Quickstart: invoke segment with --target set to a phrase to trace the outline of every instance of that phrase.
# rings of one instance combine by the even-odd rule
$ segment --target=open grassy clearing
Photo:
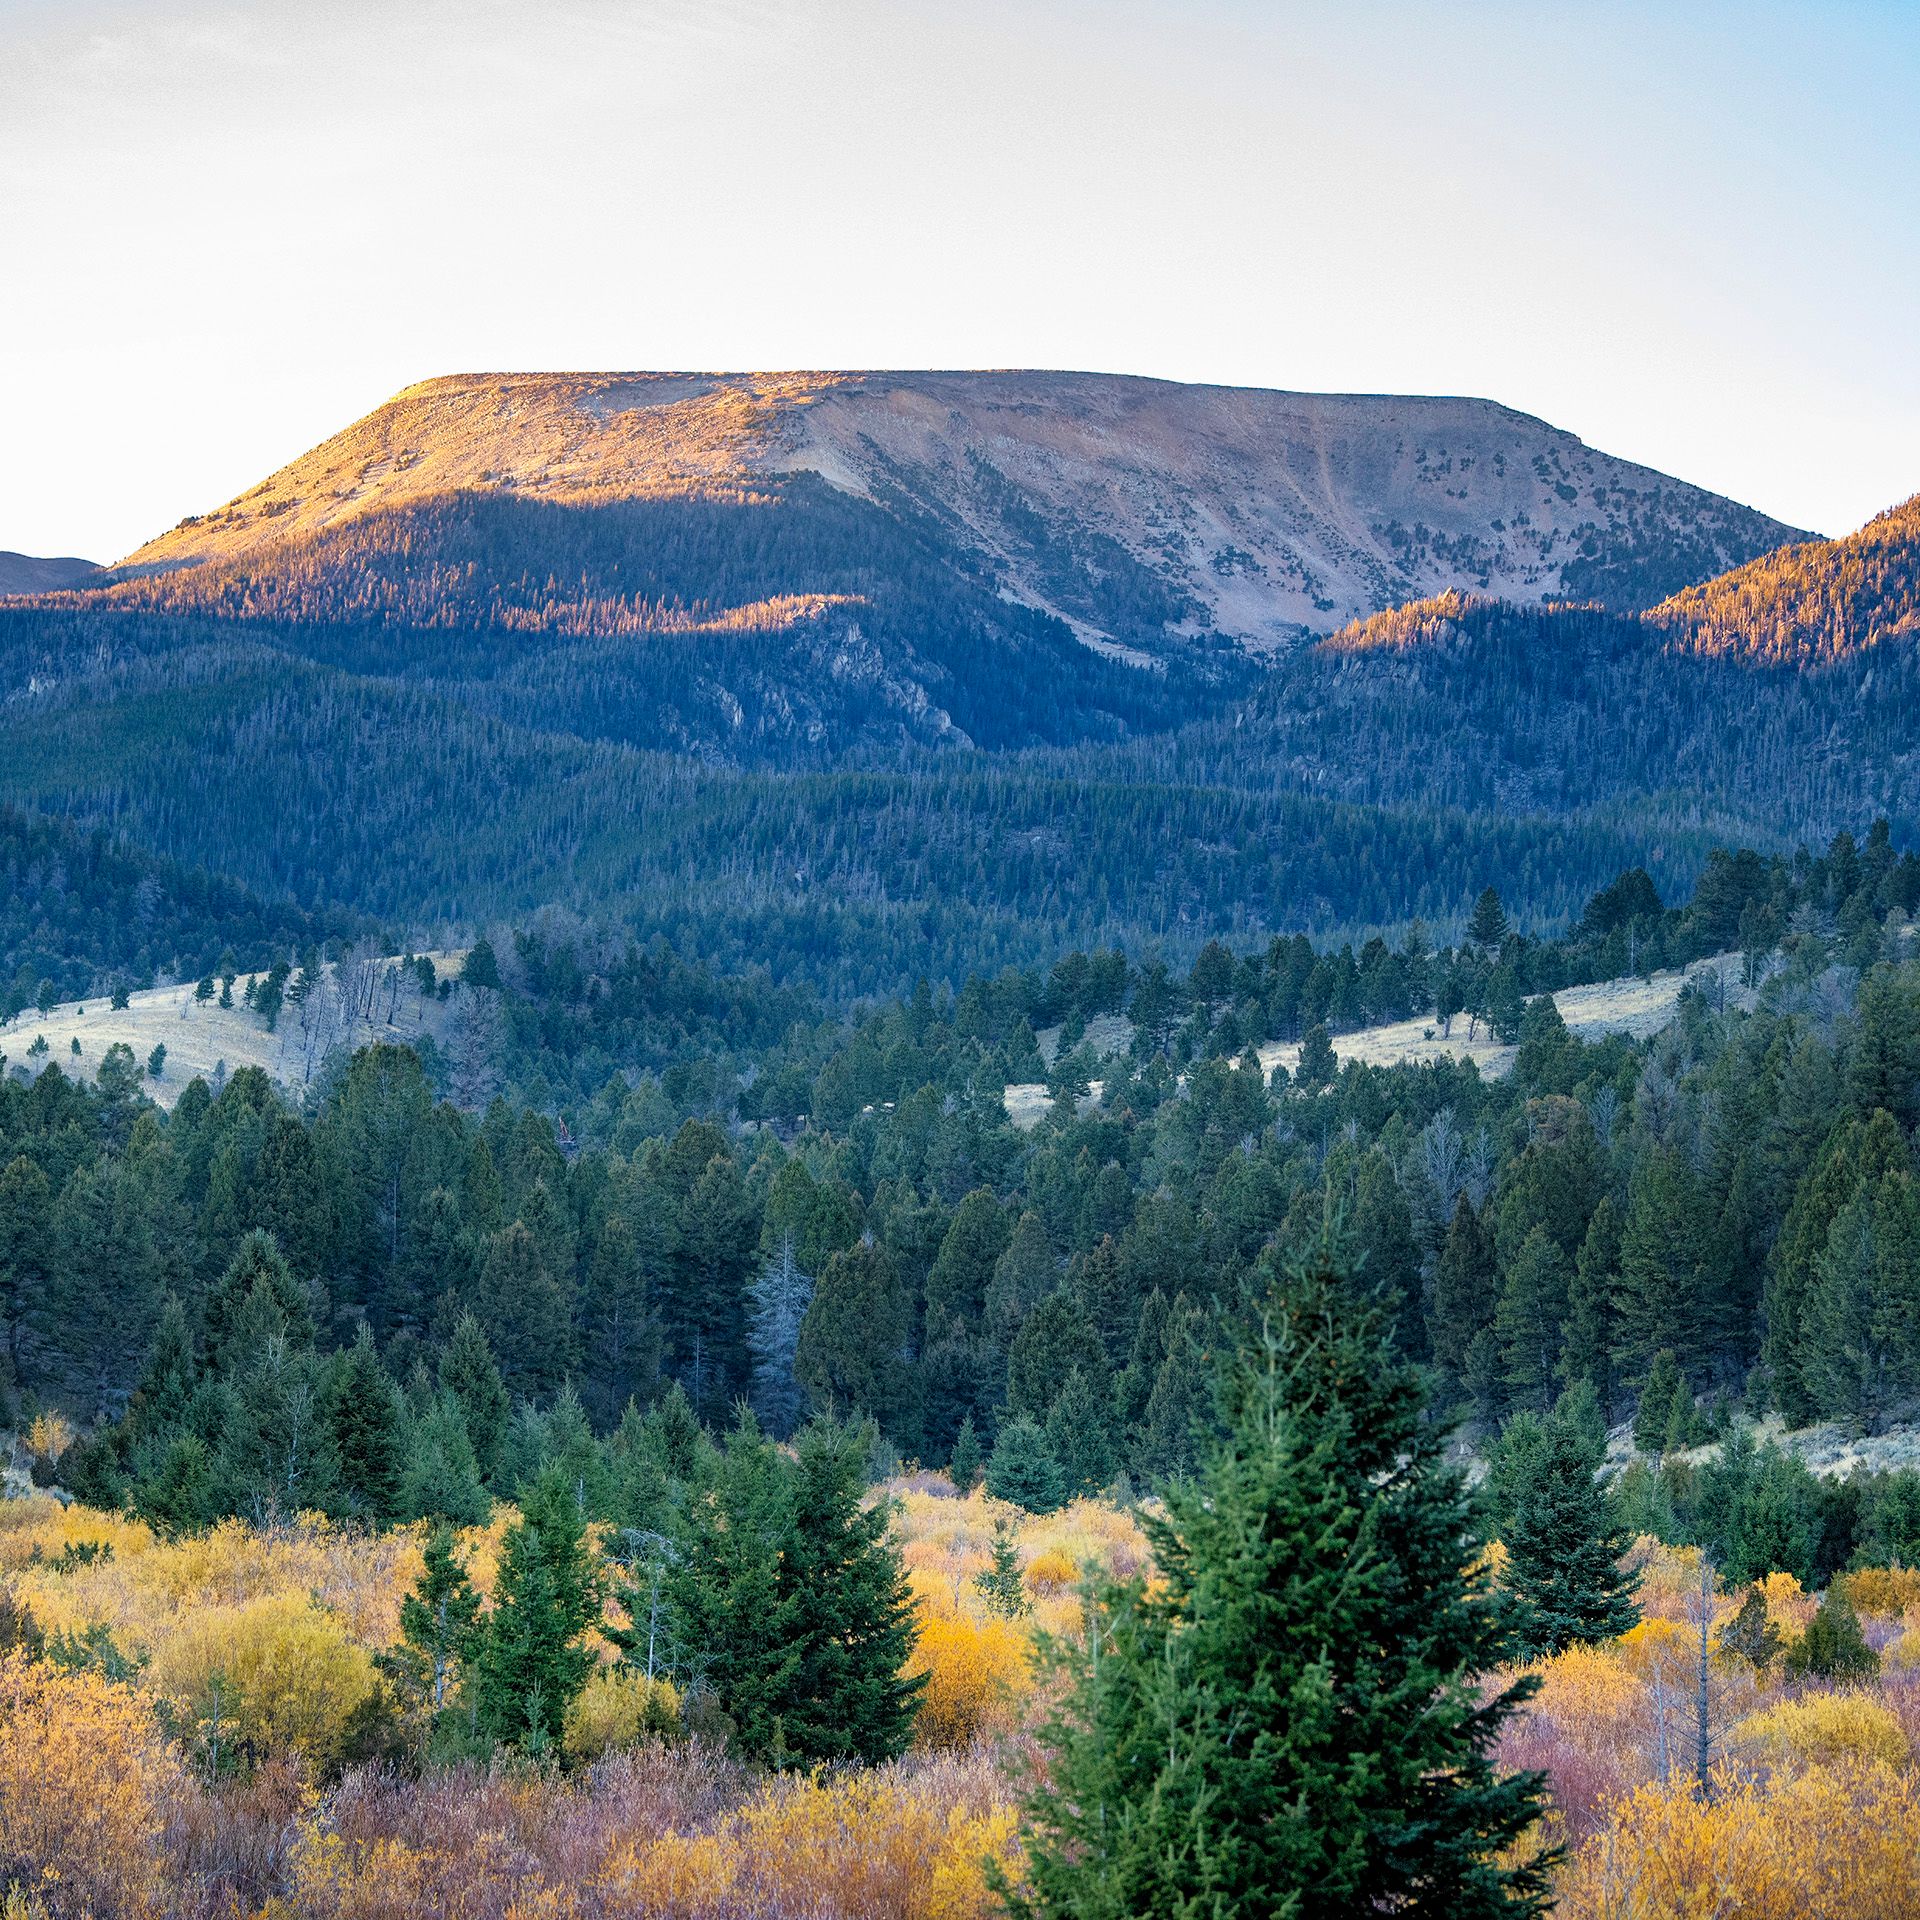
[[[1587,1040],[1618,1032],[1644,1039],[1671,1022],[1681,993],[1689,982],[1715,982],[1731,1004],[1752,1005],[1752,992],[1739,985],[1742,955],[1728,952],[1699,961],[1688,967],[1564,989],[1552,996],[1570,1031]],[[1383,1024],[1331,1036],[1336,1060],[1375,1066],[1425,1063],[1444,1059],[1472,1061],[1484,1076],[1499,1077],[1511,1067],[1515,1048],[1499,1041],[1488,1026],[1460,1014],[1446,1031],[1432,1016]],[[1037,1126],[1052,1101],[1044,1083],[1018,1083],[1005,1088],[1006,1111],[1017,1127]],[[1121,1016],[1101,1016],[1088,1025],[1088,1038],[1099,1053],[1123,1053],[1131,1045],[1132,1025]],[[1257,1049],[1262,1068],[1269,1076],[1277,1064],[1295,1070],[1300,1054],[1299,1042],[1270,1043]],[[1051,1065],[1060,1044],[1058,1028],[1037,1035],[1043,1058]],[[1087,1103],[1098,1103],[1104,1083],[1093,1081]]]
[[[450,1003],[425,997],[396,957],[331,965],[306,1005],[283,1007],[273,1032],[242,999],[245,975],[237,979],[231,1006],[196,999],[196,982],[184,982],[133,993],[123,1009],[105,997],[57,1006],[45,1013],[30,1008],[0,1026],[0,1052],[7,1068],[35,1073],[54,1062],[71,1078],[92,1080],[111,1047],[124,1044],[144,1071],[156,1046],[166,1048],[161,1074],[145,1077],[145,1089],[160,1106],[170,1109],[191,1080],[257,1066],[296,1097],[305,1092],[333,1053],[384,1041],[445,1040]],[[441,976],[459,973],[460,953],[442,952],[429,955]],[[30,1051],[40,1037],[47,1043],[43,1053]]]

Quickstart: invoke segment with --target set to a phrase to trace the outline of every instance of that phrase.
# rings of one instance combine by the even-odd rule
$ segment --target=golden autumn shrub
[[[188,1788],[177,1755],[160,1734],[144,1701],[131,1690],[88,1672],[68,1672],[14,1655],[0,1659],[0,1878],[54,1900],[56,1911],[113,1920],[152,1912],[159,1896],[160,1842],[171,1803]]]
[[[649,1738],[670,1739],[680,1732],[680,1694],[667,1679],[650,1679],[643,1673],[610,1665],[596,1669],[567,1711],[562,1738],[562,1749],[571,1760],[592,1760]]]
[[[1610,1822],[1578,1848],[1560,1878],[1556,1920],[1920,1920],[1920,1794],[1912,1773],[1872,1768],[1814,1768],[1765,1781],[1722,1778],[1712,1798],[1698,1798],[1685,1781],[1648,1785],[1618,1805]]]
[[[1908,1738],[1896,1716],[1872,1696],[1859,1690],[1813,1694],[1780,1702],[1743,1720],[1735,1730],[1735,1746],[1774,1766],[1833,1765],[1837,1763],[1880,1763],[1892,1767],[1904,1766],[1911,1757]]]
[[[317,1776],[330,1773],[348,1758],[382,1696],[381,1683],[368,1648],[352,1641],[343,1623],[296,1592],[264,1597],[237,1607],[207,1607],[192,1615],[156,1655],[148,1677],[179,1725],[255,1759],[271,1753],[297,1753]]]
[[[1027,1566],[1023,1577],[1028,1588],[1037,1595],[1052,1595],[1066,1590],[1077,1582],[1079,1574],[1074,1562],[1059,1550],[1049,1549],[1038,1554]]]
[[[1014,1816],[991,1775],[962,1762],[825,1777],[779,1777],[763,1785],[736,1811],[710,1831],[653,1836],[616,1849],[595,1887],[614,1911],[658,1920],[704,1914],[859,1916],[859,1920],[987,1920],[1002,1910],[987,1886],[986,1863],[991,1859],[1012,1875],[1019,1869]]]
[[[919,1746],[933,1749],[962,1749],[984,1734],[1003,1730],[1011,1724],[1013,1704],[1027,1689],[1029,1638],[1019,1623],[995,1616],[929,1614],[924,1611],[907,1671],[927,1678],[914,1733]]]
[[[1920,1606],[1920,1569],[1904,1567],[1861,1568],[1845,1575],[1842,1582],[1848,1599],[1858,1613],[1864,1616],[1901,1617]]]

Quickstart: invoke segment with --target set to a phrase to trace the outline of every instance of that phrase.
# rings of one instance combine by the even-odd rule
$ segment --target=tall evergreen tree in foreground
[[[1085,1647],[1055,1653],[1070,1669],[1073,1689],[1052,1728],[1053,1766],[1029,1802],[1030,1886],[1009,1901],[1022,1916],[1162,1916],[1307,1920],[1385,1911],[1450,1919],[1544,1912],[1549,1857],[1502,1862],[1542,1810],[1538,1774],[1496,1775],[1490,1755],[1501,1725],[1532,1691],[1524,1680],[1482,1695],[1482,1678],[1506,1652],[1500,1603],[1478,1571],[1474,1506],[1460,1476],[1443,1461],[1444,1434],[1423,1422],[1420,1390],[1324,1251],[1275,1290],[1226,1378],[1227,1436],[1194,1481],[1169,1487],[1164,1516],[1146,1521],[1162,1579],[1111,1583],[1093,1597]]]
[[[1564,1406],[1535,1425],[1510,1470],[1511,1508],[1501,1531],[1508,1558],[1503,1581],[1522,1606],[1518,1648],[1530,1658],[1559,1652],[1572,1643],[1605,1641],[1629,1630],[1640,1618],[1629,1578],[1619,1564],[1629,1542],[1609,1516],[1605,1497],[1595,1477],[1604,1453],[1604,1430],[1597,1444]]]

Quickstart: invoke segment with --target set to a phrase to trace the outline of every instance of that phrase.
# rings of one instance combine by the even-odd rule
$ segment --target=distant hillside
[[[81,587],[102,571],[97,563],[74,557],[38,557],[0,550],[0,596],[46,593]]]
[[[116,981],[131,986],[148,982],[159,971],[196,979],[229,956],[237,967],[263,969],[275,959],[358,930],[360,922],[339,911],[308,912],[280,901],[264,900],[234,882],[131,849],[102,833],[0,804],[0,1021],[46,994],[56,1003],[107,994]]]
[[[1785,665],[1829,661],[1920,638],[1920,495],[1915,496],[1846,538],[1788,546],[1731,573],[1673,595],[1650,613],[1682,644],[1704,653]]]
[[[185,522],[130,555],[126,569],[213,567],[220,581],[119,590],[138,604],[232,608],[240,579],[267,584],[275,608],[321,619],[373,612],[429,622],[439,593],[497,592],[527,615],[529,598],[513,575],[460,582],[425,568],[409,595],[368,605],[328,566],[328,542],[363,518],[471,493],[578,508],[688,498],[739,506],[791,500],[790,476],[814,472],[843,494],[927,527],[946,563],[1008,599],[1055,615],[1087,642],[1153,651],[1203,633],[1261,648],[1333,630],[1352,618],[1450,586],[1526,601],[1579,597],[1638,607],[1792,539],[1794,530],[1705,491],[1598,452],[1538,420],[1480,399],[1292,394],[1088,374],[993,373],[463,375],[415,386],[221,509]],[[656,550],[641,540],[576,593],[572,566],[555,569],[551,584],[564,620],[591,598],[613,616],[646,625],[662,611],[646,592]],[[713,586],[695,596],[717,612]]]

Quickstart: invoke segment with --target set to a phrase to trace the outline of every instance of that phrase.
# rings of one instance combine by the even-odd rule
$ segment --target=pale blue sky
[[[250,0],[0,0],[0,547],[107,557],[228,496],[417,377],[483,367],[1070,366],[1307,389],[1481,393],[1798,523],[1838,533],[1920,486],[1920,0],[1814,6],[1469,1],[791,0]]]

